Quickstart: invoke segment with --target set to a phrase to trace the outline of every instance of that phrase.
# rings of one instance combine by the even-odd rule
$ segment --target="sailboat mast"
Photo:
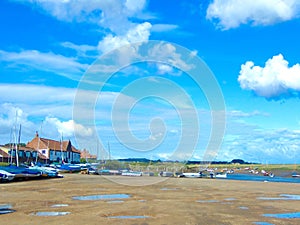
[[[108,147],[109,159],[110,162],[111,158],[110,144],[108,140]]]
[[[43,120],[40,127],[40,132],[36,134],[38,134],[38,144],[37,149],[36,162],[35,161],[36,165],[38,160],[38,155],[40,148],[40,137],[42,130],[42,128]]]
[[[61,134],[61,147],[60,145],[61,150],[61,154],[62,164],[64,162],[63,149],[63,145],[62,147],[63,143],[63,134]]]
[[[18,141],[16,147],[16,165],[18,168],[19,164],[18,151],[18,149],[20,144],[21,130],[21,123],[20,125],[18,137]]]

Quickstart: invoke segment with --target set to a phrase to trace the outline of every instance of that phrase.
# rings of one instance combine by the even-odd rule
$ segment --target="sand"
[[[273,224],[300,224],[300,218],[286,219],[281,219],[263,216],[263,214],[270,214],[300,212],[300,200],[260,200],[259,197],[277,197],[281,194],[287,194],[300,195],[300,184],[243,181],[208,179],[179,178],[141,177],[124,177],[120,176],[106,177],[97,175],[65,174],[65,178],[59,179],[36,180],[6,183],[0,183],[0,204],[11,204],[14,213],[0,215],[0,224],[32,225],[57,224],[75,225],[80,224],[144,224],[238,224],[256,224],[253,222],[267,222]],[[124,199],[117,199],[120,201],[104,200],[73,200],[73,196],[99,195],[101,194],[127,194],[131,197]],[[58,216],[36,216],[37,212],[68,212],[71,214]],[[143,216],[147,218],[131,218],[127,219],[111,218],[115,216]]]

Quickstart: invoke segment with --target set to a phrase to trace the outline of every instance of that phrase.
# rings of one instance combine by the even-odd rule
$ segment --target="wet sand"
[[[287,194],[300,195],[300,184],[284,183],[258,182],[211,179],[166,178],[154,177],[124,177],[120,176],[108,177],[94,175],[72,174],[66,174],[63,179],[37,180],[7,183],[0,183],[0,204],[10,204],[15,211],[14,213],[0,215],[1,224],[31,225],[52,224],[70,225],[83,224],[199,224],[256,224],[253,222],[267,222],[271,224],[300,224],[300,218],[288,219],[281,219],[263,216],[263,214],[285,213],[300,212],[300,200],[260,200],[259,197],[277,197],[281,194]],[[131,196],[125,199],[90,200],[85,201],[72,199],[76,196],[98,195],[102,194],[127,194]],[[58,216],[36,216],[37,212],[68,212],[71,214]],[[147,218],[132,218],[128,219],[110,218],[116,216],[143,216]]]

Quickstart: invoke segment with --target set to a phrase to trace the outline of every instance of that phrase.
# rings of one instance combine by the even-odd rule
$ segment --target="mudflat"
[[[0,214],[0,224],[7,225],[13,224],[20,225],[63,224],[67,225],[88,224],[181,224],[277,224],[300,224],[300,218],[280,218],[263,216],[266,214],[300,213],[300,184],[242,181],[195,178],[184,178],[140,177],[108,176],[73,174],[64,174],[65,178],[4,183],[0,183],[0,206],[9,204],[15,212],[7,214]],[[91,196],[91,200],[86,198],[79,200],[74,196]],[[297,197],[286,199],[285,195]],[[61,215],[55,215],[58,211]]]

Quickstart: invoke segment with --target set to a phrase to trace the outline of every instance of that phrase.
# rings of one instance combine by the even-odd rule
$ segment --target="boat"
[[[10,173],[4,170],[0,170],[0,180],[3,181],[12,181],[14,179],[15,175],[15,174]]]
[[[56,166],[56,167],[58,171],[58,172],[67,173],[80,172],[82,170],[80,165],[72,164],[65,163],[57,165]]]
[[[12,174],[14,174],[16,179],[29,178],[36,178],[41,176],[42,174],[41,172],[35,169],[29,169],[28,167],[20,166],[8,165],[10,166],[2,167],[0,169]]]
[[[220,178],[224,179],[227,178],[227,173],[217,173],[215,176],[215,178]]]
[[[182,177],[191,178],[201,178],[202,176],[202,174],[200,173],[182,173]]]
[[[295,172],[293,172],[292,174],[292,178],[293,177],[295,178],[300,177],[300,174],[298,174]]]
[[[136,171],[125,171],[120,174],[123,176],[142,176],[142,172]]]
[[[44,166],[40,166],[36,165],[34,166],[30,166],[29,169],[36,170],[40,171],[41,172],[41,176],[44,177],[59,177],[58,174],[59,176],[57,169],[50,167]]]

